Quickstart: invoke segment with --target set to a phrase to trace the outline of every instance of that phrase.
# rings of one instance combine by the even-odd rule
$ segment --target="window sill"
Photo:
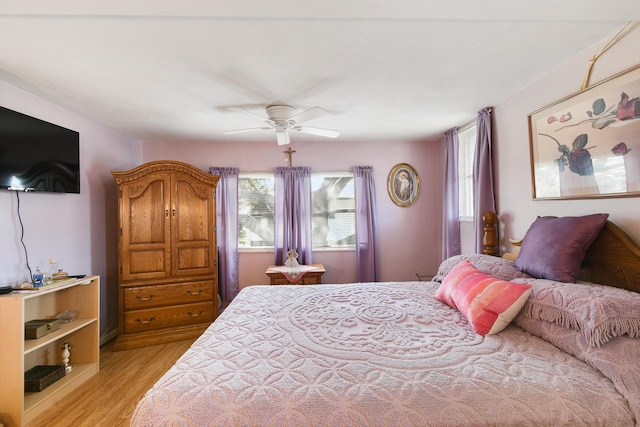
[[[314,248],[312,252],[355,252],[355,247],[324,247],[322,248]],[[274,249],[272,248],[238,248],[238,253],[273,253]]]

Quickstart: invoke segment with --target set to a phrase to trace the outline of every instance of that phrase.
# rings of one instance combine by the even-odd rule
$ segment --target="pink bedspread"
[[[635,425],[627,400],[602,373],[552,345],[512,325],[499,334],[484,338],[476,334],[457,311],[435,300],[433,296],[439,284],[430,282],[403,282],[336,285],[293,286],[253,286],[244,289],[227,309],[140,401],[132,418],[132,426],[452,426],[487,425],[514,426],[607,425],[616,426]]]

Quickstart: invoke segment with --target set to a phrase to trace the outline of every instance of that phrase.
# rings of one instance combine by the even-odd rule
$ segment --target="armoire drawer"
[[[160,329],[171,327],[183,326],[213,321],[214,311],[213,302],[207,302],[139,310],[124,312],[124,333],[135,333]]]
[[[125,311],[149,308],[214,300],[214,286],[212,281],[201,281],[199,282],[194,282],[136,287],[127,287],[123,288],[123,305]]]

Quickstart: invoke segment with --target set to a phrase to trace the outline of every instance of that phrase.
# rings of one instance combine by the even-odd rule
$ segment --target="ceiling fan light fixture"
[[[277,141],[278,145],[286,145],[290,144],[290,141],[288,132],[286,129],[282,131],[276,131],[276,133]]]

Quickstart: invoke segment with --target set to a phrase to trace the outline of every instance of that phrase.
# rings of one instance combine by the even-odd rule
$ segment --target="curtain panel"
[[[357,282],[371,282],[378,281],[378,268],[376,256],[377,236],[377,223],[375,189],[372,166],[354,166],[355,194],[356,224],[356,246],[357,268]]]
[[[275,265],[283,265],[287,258],[287,252],[291,249],[295,249],[298,253],[298,263],[303,264],[313,264],[312,239],[312,208],[311,185],[311,167],[279,167],[274,169],[275,185],[274,246]]]
[[[238,263],[238,182],[239,168],[233,167],[210,167],[209,172],[213,175],[220,176],[216,191],[217,240],[218,252],[218,285],[220,297],[223,302],[227,303],[234,299],[239,291]]]
[[[445,169],[444,186],[443,239],[442,256],[444,260],[461,253],[460,221],[459,220],[459,191],[458,168],[458,155],[459,145],[458,132],[457,128],[449,129],[445,134]]]
[[[492,118],[492,107],[487,107],[478,112],[477,121],[477,141],[474,165],[474,217],[473,221],[475,236],[475,247],[476,253],[483,253],[484,224],[482,220],[485,212],[496,212],[494,193],[494,188],[492,168],[492,126],[491,122]]]

